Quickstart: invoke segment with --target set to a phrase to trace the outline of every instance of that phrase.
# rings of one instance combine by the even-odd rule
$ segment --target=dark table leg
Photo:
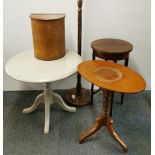
[[[113,103],[114,97],[114,93],[112,91],[111,99],[111,103],[109,116],[111,117],[112,115]]]
[[[94,90],[94,86],[95,85],[91,84],[91,98],[90,103],[93,104],[93,100]],[[95,56],[94,51],[92,55],[92,60],[95,60]]]
[[[123,104],[124,97],[124,93],[122,93],[121,96],[121,104]],[[125,59],[125,61],[124,66],[128,66],[128,64],[129,58]]]
[[[111,99],[110,114],[109,115],[111,118],[112,114],[113,104],[114,96],[114,92],[112,92]],[[115,63],[117,63],[117,60],[114,60]]]
[[[109,117],[108,111],[109,112],[111,97],[112,92],[111,92],[107,90],[103,90],[103,94],[104,98],[103,107],[102,114],[96,118],[96,122],[92,129],[88,131],[83,135],[80,138],[79,142],[82,143],[83,143],[85,139],[96,133],[102,126],[106,126],[107,127],[109,132],[112,136],[120,145],[123,149],[124,152],[127,152],[128,150],[128,148],[126,144],[121,140],[119,136],[116,132],[112,125],[113,124],[113,120]]]
[[[93,98],[94,92],[93,94],[94,86],[95,85],[91,84],[91,104],[93,104]]]

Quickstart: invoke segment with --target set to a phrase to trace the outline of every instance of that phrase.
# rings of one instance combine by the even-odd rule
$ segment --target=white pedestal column
[[[45,121],[44,130],[44,134],[48,134],[49,133],[50,117],[50,105],[54,103],[60,104],[58,105],[64,110],[70,112],[76,112],[76,108],[75,107],[71,107],[66,104],[63,100],[61,96],[56,93],[53,93],[52,89],[50,87],[50,83],[44,83],[44,92],[38,95],[35,100],[32,106],[23,110],[23,113],[30,113],[36,110],[39,104],[41,103],[45,103]]]

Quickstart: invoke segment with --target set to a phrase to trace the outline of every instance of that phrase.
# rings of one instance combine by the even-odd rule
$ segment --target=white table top
[[[81,58],[76,52],[70,51],[66,51],[66,55],[60,59],[56,60],[48,61],[39,60],[34,57],[34,52],[33,50],[29,50],[16,55],[11,58],[7,63],[5,67],[5,69],[8,75],[13,78],[20,81],[34,83],[38,83],[51,82],[66,78],[66,77],[70,76],[76,72],[78,64],[81,63],[82,59]]]

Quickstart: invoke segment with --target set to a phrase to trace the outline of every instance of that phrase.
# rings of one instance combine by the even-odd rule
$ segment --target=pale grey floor
[[[109,134],[104,126],[101,130],[91,137],[87,139],[86,143],[81,144],[77,143],[81,134],[90,129],[95,120],[95,117],[100,113],[102,106],[102,94],[100,93],[96,95],[94,101],[94,105],[90,106],[78,107],[76,113],[69,113],[64,111],[60,109],[58,105],[51,105],[51,122],[50,131],[48,135],[43,135],[44,115],[44,107],[40,106],[36,112],[29,114],[22,114],[22,110],[26,107],[29,107],[37,95],[41,91],[25,91],[21,92],[4,92],[4,131],[4,155],[115,155],[124,154],[121,150],[119,145],[113,141]],[[125,95],[124,105],[120,105],[120,95],[116,94],[115,96],[113,112],[114,127],[121,136],[124,141],[128,144],[129,150],[127,154],[134,155],[150,155],[151,141],[151,118],[150,120],[151,98],[150,100],[151,92],[146,90],[145,92],[135,95]],[[64,91],[57,91],[63,96]]]

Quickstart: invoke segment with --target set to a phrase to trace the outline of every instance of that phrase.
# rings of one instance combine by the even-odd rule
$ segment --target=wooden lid
[[[126,52],[128,52],[132,51],[133,47],[134,46],[130,43],[126,41],[118,39],[108,38],[104,38],[106,39],[101,39],[93,41],[91,44],[91,46],[95,52],[101,52],[107,54],[118,54]]]
[[[31,14],[30,17],[31,19],[42,20],[57,20],[58,19],[65,18],[65,14]]]
[[[81,75],[87,80],[92,83],[102,88],[113,91],[117,92],[126,93],[136,93],[144,90],[146,86],[145,79],[144,81],[143,77],[136,72],[131,69],[131,68],[123,66],[124,65],[114,63],[112,62],[106,62],[98,60],[94,61],[95,60],[89,60],[91,61],[86,61],[81,63],[78,67],[78,70]],[[104,71],[102,70],[106,68],[108,69]],[[98,74],[95,73],[98,72]]]

